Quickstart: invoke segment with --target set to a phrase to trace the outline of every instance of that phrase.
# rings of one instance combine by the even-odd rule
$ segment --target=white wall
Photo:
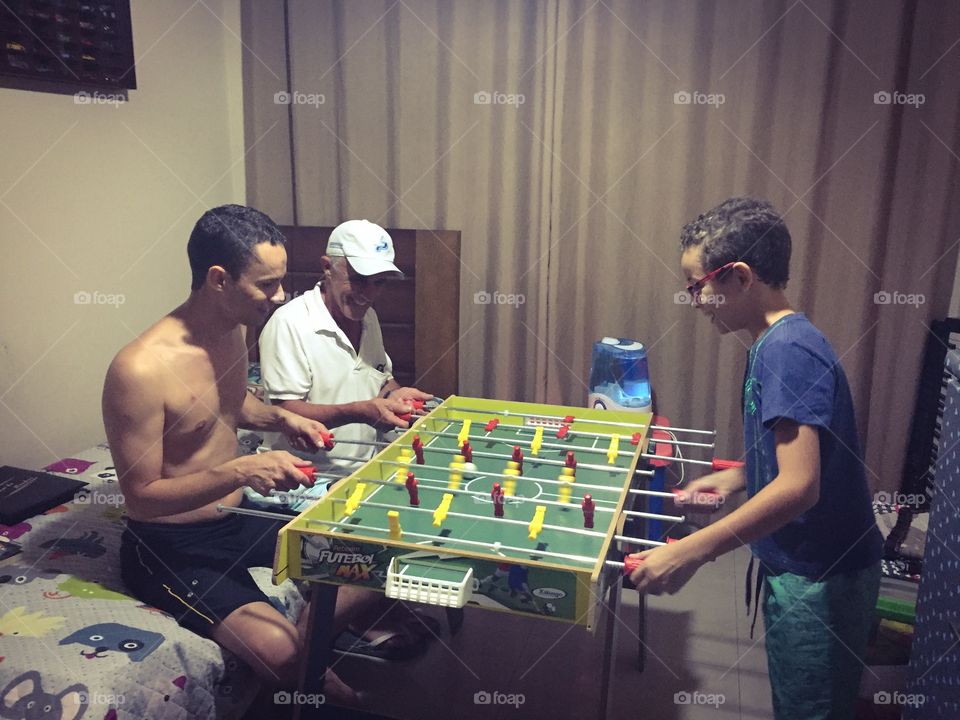
[[[0,135],[3,151],[0,167],[0,308],[0,464],[39,466],[104,440],[99,400],[105,371],[116,350],[186,297],[190,286],[185,246],[192,225],[207,207],[245,200],[242,89],[239,0],[212,0],[196,4],[186,0],[132,0],[132,17],[138,86],[124,105],[75,104],[73,96],[0,89]],[[75,293],[85,291],[124,295],[123,305],[75,304]]]

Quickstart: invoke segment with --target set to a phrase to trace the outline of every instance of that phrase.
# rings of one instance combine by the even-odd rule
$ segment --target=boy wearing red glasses
[[[677,502],[683,503],[717,494],[722,499],[745,488],[749,499],[739,509],[678,542],[638,554],[644,561],[630,577],[641,592],[658,594],[678,591],[703,563],[749,542],[753,556],[747,579],[748,604],[754,560],[758,563],[756,599],[762,597],[768,662],[776,719],[853,719],[864,654],[879,588],[882,539],[872,513],[847,378],[829,342],[803,314],[793,310],[785,295],[792,241],[787,227],[769,203],[749,198],[731,198],[682,228],[681,261],[694,307],[705,314],[721,334],[745,330],[751,337],[742,395],[746,467],[724,470],[689,483]]]

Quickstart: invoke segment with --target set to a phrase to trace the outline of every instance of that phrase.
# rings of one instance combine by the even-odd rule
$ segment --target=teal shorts
[[[763,597],[763,610],[766,634],[765,638],[775,720],[853,720],[866,648],[874,616],[880,581],[880,567],[877,563],[863,570],[837,574],[819,581],[788,573],[765,575]]]

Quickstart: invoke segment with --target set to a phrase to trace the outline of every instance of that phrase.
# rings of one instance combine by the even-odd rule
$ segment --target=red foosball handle
[[[310,465],[306,466],[299,466],[297,469],[311,480],[315,480],[315,475],[317,471],[314,465]]]
[[[410,400],[410,404],[412,405],[412,410],[404,413],[398,414],[399,418],[409,423],[412,417],[414,411],[418,411],[422,409],[425,401],[418,399]]]
[[[321,438],[323,442],[324,449],[328,451],[332,450],[334,446],[334,434],[329,432],[321,432]]]
[[[624,574],[628,575],[633,573],[640,565],[643,561],[642,559],[633,557],[632,555],[626,555],[624,558]],[[666,543],[670,544],[677,541],[677,538],[667,538]]]
[[[744,467],[745,463],[741,461],[727,460],[716,458],[712,459],[712,470],[716,472],[721,470],[740,467]]]

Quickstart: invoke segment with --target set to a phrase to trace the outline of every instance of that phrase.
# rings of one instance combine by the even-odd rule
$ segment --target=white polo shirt
[[[262,331],[259,340],[262,381],[267,399],[272,402],[296,399],[318,404],[338,404],[376,398],[392,372],[392,363],[384,348],[378,317],[371,307],[363,318],[359,354],[325,306],[319,283],[311,290],[276,310]],[[336,466],[350,473],[373,455],[374,447],[345,443],[346,439],[372,441],[377,440],[377,431],[366,423],[354,423],[333,428],[335,446],[332,451],[309,456],[319,471],[326,471]],[[272,448],[291,450],[284,435],[278,433],[272,444]]]

